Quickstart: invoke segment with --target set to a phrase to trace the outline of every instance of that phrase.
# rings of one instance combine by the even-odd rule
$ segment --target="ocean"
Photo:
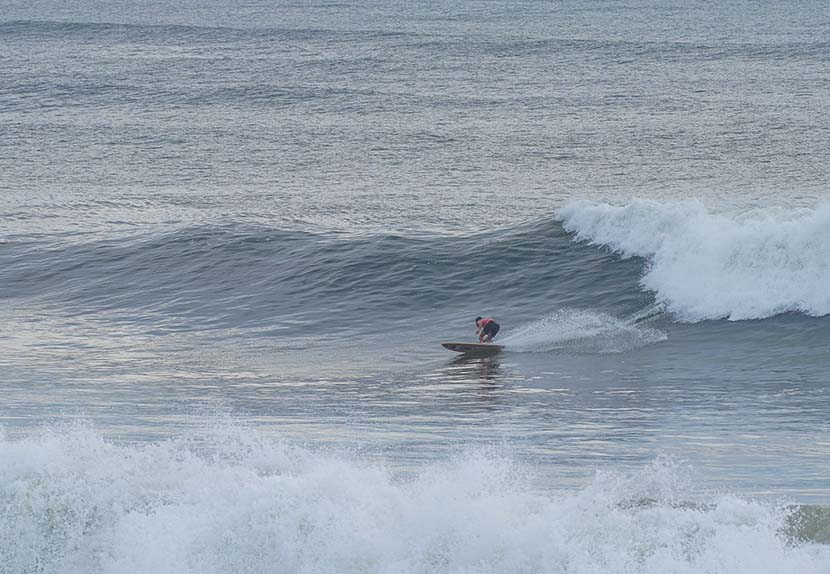
[[[829,574],[830,560],[830,5],[825,2],[542,1],[123,1],[5,0],[0,21],[0,574],[275,573]],[[496,317],[504,353],[469,358],[443,350],[440,341],[475,339],[474,318]]]

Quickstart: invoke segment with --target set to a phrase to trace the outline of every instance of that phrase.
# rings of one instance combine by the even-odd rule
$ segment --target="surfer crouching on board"
[[[483,318],[479,316],[475,320],[477,329],[476,334],[478,335],[480,343],[491,343],[500,329],[500,325],[492,318]]]

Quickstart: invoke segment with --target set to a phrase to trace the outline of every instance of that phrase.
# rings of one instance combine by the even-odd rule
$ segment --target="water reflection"
[[[492,356],[488,357],[467,357],[461,356],[453,360],[445,371],[445,373],[450,379],[469,380],[476,380],[480,382],[484,382],[495,383],[498,378],[503,374],[502,364],[500,359]]]
[[[555,488],[581,484],[596,467],[637,468],[663,453],[699,467],[704,483],[734,491],[761,494],[785,493],[805,501],[830,501],[827,484],[828,418],[830,399],[825,363],[803,358],[798,366],[768,367],[744,361],[749,351],[738,343],[720,351],[706,342],[673,341],[629,354],[508,353],[486,357],[443,356],[418,367],[353,377],[349,362],[336,376],[320,373],[303,377],[282,371],[282,354],[272,363],[255,361],[257,353],[241,346],[223,354],[214,347],[182,350],[194,340],[181,335],[174,338],[154,337],[137,353],[126,335],[117,347],[78,351],[75,362],[50,360],[41,368],[30,365],[33,353],[2,357],[0,421],[9,433],[74,418],[87,418],[107,436],[127,440],[156,440],[179,435],[188,428],[212,427],[222,417],[271,430],[281,439],[368,452],[393,468],[408,470],[467,449],[498,445],[555,475]],[[178,345],[175,362],[161,352],[174,342]]]

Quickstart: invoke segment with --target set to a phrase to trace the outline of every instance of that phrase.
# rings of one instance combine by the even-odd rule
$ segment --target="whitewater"
[[[72,573],[289,571],[294,572],[520,572],[627,573],[704,572],[719,573],[828,572],[830,553],[826,545],[805,541],[798,507],[776,506],[719,494],[700,503],[680,468],[668,461],[659,461],[630,476],[602,472],[579,492],[557,494],[555,483],[542,490],[532,480],[533,469],[492,451],[460,453],[457,457],[403,479],[350,453],[314,452],[244,429],[226,428],[165,443],[134,447],[114,445],[89,428],[78,427],[45,432],[20,442],[2,441],[0,552],[4,572],[53,572]]]
[[[813,209],[757,209],[735,215],[713,213],[702,204],[694,201],[670,204],[639,200],[623,206],[599,204],[573,203],[559,210],[565,229],[575,233],[576,239],[607,247],[626,257],[638,256],[648,259],[648,268],[641,281],[644,288],[655,292],[658,300],[681,319],[691,321],[726,318],[732,320],[760,319],[787,312],[797,312],[821,317],[830,313],[830,292],[825,288],[830,282],[830,204],[823,204]]]

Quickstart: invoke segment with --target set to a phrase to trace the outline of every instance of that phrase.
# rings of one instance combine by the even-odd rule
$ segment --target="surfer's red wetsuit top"
[[[492,318],[482,318],[479,322],[480,327],[482,328],[486,326],[490,323],[494,321]]]

